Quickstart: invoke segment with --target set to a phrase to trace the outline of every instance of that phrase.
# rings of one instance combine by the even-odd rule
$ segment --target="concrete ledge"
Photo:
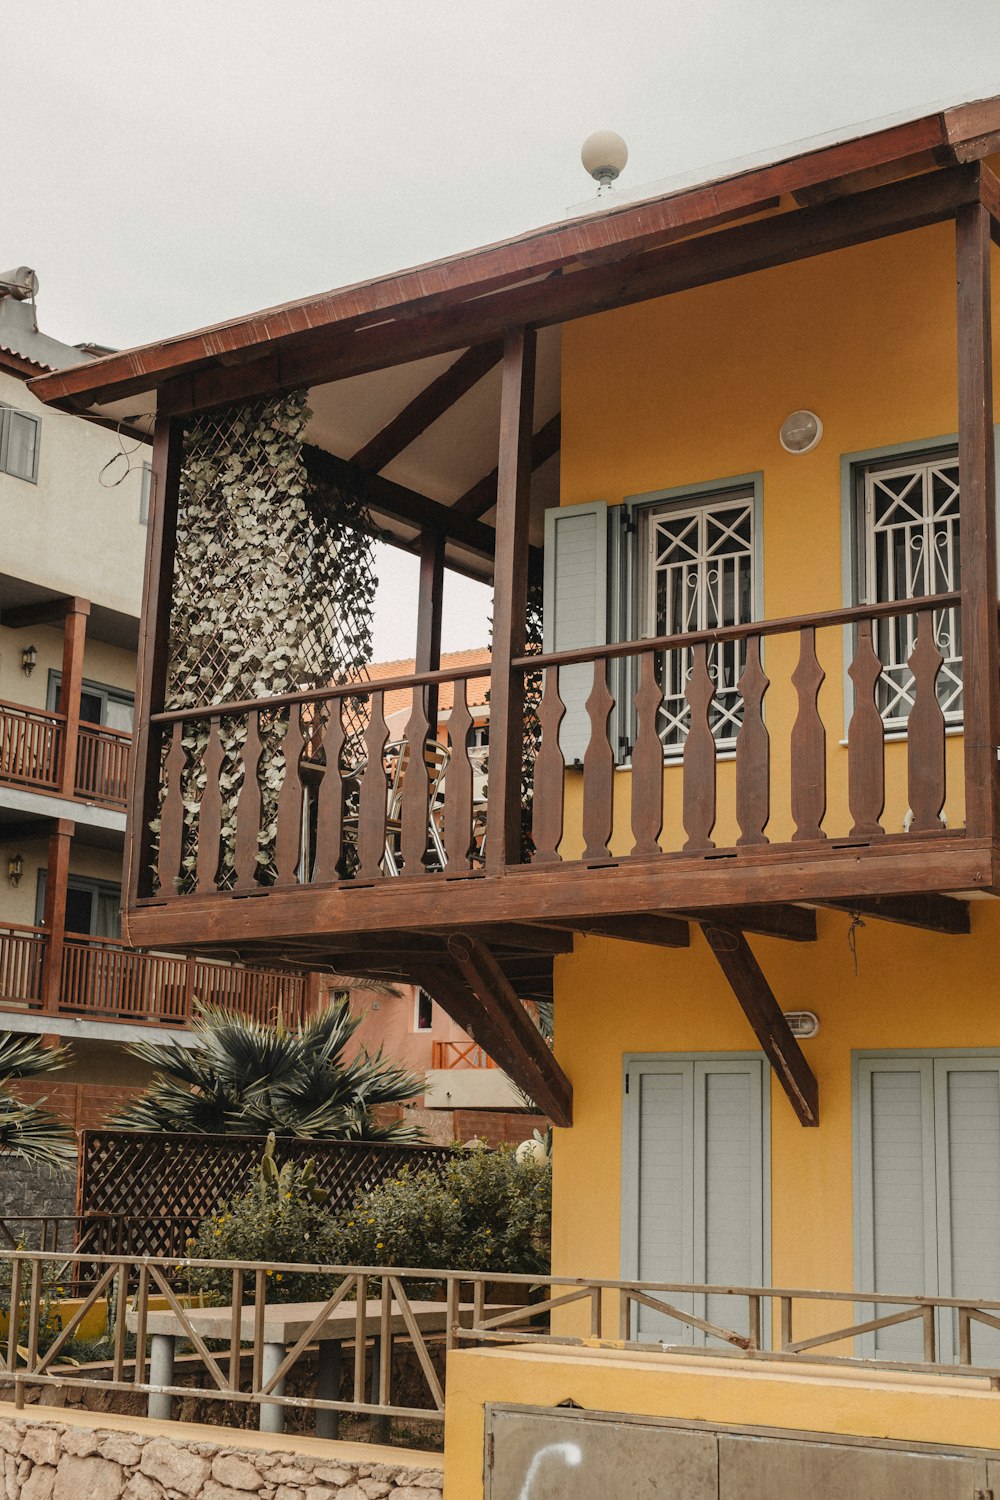
[[[0,1403],[0,1456],[3,1466],[3,1493],[11,1500],[162,1500],[178,1494],[193,1500],[300,1500],[365,1500],[382,1495],[388,1500],[433,1500],[443,1486],[443,1462],[441,1454],[381,1445],[266,1434],[202,1424],[170,1422],[33,1405],[19,1411],[10,1403]]]

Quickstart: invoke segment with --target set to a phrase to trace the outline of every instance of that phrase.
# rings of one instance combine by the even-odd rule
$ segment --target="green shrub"
[[[338,1217],[333,1236],[334,1257],[339,1264],[380,1265],[533,1274],[547,1272],[550,1262],[551,1176],[550,1164],[518,1163],[513,1150],[505,1147],[491,1152],[483,1148],[460,1152],[443,1169],[403,1170],[398,1176],[367,1192],[349,1212]]]
[[[311,1161],[298,1168],[288,1163],[276,1173],[262,1168],[257,1182],[247,1191],[224,1204],[201,1224],[197,1236],[187,1244],[191,1259],[251,1261],[275,1264],[299,1262],[329,1264],[335,1262],[335,1238],[332,1217],[317,1199]],[[330,1279],[314,1273],[267,1272],[267,1302],[318,1300],[331,1294]],[[232,1271],[192,1267],[188,1273],[189,1288],[227,1304],[232,1298]],[[244,1300],[253,1301],[255,1281],[254,1272],[244,1274]]]

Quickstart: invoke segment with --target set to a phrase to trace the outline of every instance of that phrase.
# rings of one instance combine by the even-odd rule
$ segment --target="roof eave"
[[[242,317],[223,324],[107,356],[33,379],[30,387],[42,401],[75,409],[149,390],[208,366],[249,362],[268,354],[279,355],[323,336],[347,336],[381,322],[431,313],[573,265],[611,262],[764,210],[780,195],[809,193],[841,179],[872,171],[902,175],[979,158],[1000,147],[1000,96],[937,112],[642,202],[619,204],[460,255]]]

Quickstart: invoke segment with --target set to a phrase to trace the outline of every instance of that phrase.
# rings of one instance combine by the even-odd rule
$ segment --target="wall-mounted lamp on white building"
[[[30,677],[37,663],[38,654],[37,649],[34,645],[29,645],[22,650],[21,655],[21,661],[22,671],[26,677]]]
[[[16,888],[19,884],[24,872],[24,861],[22,855],[18,853],[12,856],[8,862],[8,878],[11,885]]]

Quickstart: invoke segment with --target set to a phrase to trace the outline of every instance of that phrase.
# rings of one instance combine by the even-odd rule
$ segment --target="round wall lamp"
[[[779,431],[779,439],[782,446],[789,454],[800,455],[812,451],[819,443],[823,435],[823,425],[819,416],[808,410],[802,409],[793,412],[784,420]]]

